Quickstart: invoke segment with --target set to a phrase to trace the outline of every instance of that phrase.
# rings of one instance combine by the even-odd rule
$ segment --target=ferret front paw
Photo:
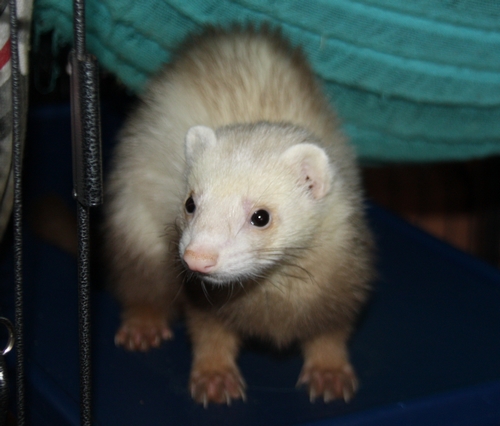
[[[308,389],[311,403],[318,398],[322,398],[326,404],[336,399],[343,399],[346,403],[350,401],[356,393],[358,386],[358,382],[354,370],[349,363],[340,368],[327,368],[314,366],[304,367],[299,377],[297,386],[306,385]]]
[[[195,369],[191,372],[190,385],[191,397],[198,403],[202,404],[206,409],[209,403],[225,404],[230,405],[233,399],[241,399],[246,400],[245,390],[246,386],[244,381],[237,367],[232,368],[228,368],[215,371]]]
[[[132,351],[146,351],[160,346],[163,340],[170,340],[173,336],[173,332],[168,326],[163,316],[149,315],[143,315],[139,316],[132,316],[123,319],[122,323],[115,336],[115,345],[122,346],[126,349]]]

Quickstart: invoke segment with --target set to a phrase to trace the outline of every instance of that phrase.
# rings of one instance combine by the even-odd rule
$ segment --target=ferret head
[[[224,127],[215,131],[205,126],[195,126],[188,131],[185,141],[185,154],[187,166],[187,189],[180,221],[182,233],[179,246],[180,256],[188,269],[200,275],[204,281],[216,284],[223,284],[259,278],[284,261],[293,261],[306,248],[320,227],[333,177],[333,168],[324,150],[314,143],[314,137],[306,131],[293,126],[261,123],[253,125],[237,125]]]

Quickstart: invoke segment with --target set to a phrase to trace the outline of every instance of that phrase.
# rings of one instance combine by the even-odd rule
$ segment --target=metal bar
[[[85,0],[74,0],[73,4],[74,24],[74,48],[76,52],[78,60],[84,57],[86,50],[85,10]]]
[[[19,61],[18,24],[16,9],[16,0],[10,0],[9,4],[10,12],[11,66],[12,95],[13,137],[14,202],[13,209],[14,244],[15,303],[16,353],[16,378],[17,400],[17,426],[25,426],[25,384],[24,361],[24,344],[23,340],[24,332],[23,295],[22,252],[22,157],[21,100],[22,100]]]
[[[92,386],[91,363],[91,318],[89,266],[89,209],[78,201],[77,205],[78,239],[79,243],[78,250],[78,280],[79,314],[80,363],[80,399],[81,425],[88,426],[92,425]]]
[[[74,48],[70,54],[71,78],[72,136],[73,151],[74,196],[77,201],[78,239],[78,281],[79,315],[80,363],[80,401],[81,425],[88,426],[92,425],[91,325],[91,299],[89,255],[90,231],[89,208],[101,204],[102,200],[102,180],[98,70],[97,61],[90,55],[86,54],[85,21],[85,0],[74,0]]]

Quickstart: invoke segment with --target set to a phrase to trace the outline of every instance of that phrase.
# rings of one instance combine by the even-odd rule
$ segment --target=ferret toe
[[[206,408],[210,403],[231,405],[232,401],[240,399],[246,401],[245,390],[245,385],[238,371],[218,371],[196,372],[192,373],[190,383],[190,392],[192,397],[196,402],[201,404]]]
[[[357,391],[358,383],[354,372],[351,366],[348,365],[340,368],[325,368],[313,367],[309,368],[301,374],[298,381],[297,385],[306,385],[308,388],[310,400],[312,402],[321,397],[326,404],[339,399],[347,403],[351,401]]]
[[[114,340],[116,346],[121,346],[130,351],[140,351],[145,352],[150,350],[150,349],[159,347],[164,340],[168,340],[172,338],[172,333],[170,329],[163,324],[159,325],[159,324],[154,325],[149,323],[145,324],[136,322],[131,324],[125,322],[116,333]]]

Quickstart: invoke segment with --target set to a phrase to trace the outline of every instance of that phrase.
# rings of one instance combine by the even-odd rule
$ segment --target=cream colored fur
[[[301,54],[290,50],[280,37],[265,30],[260,32],[236,30],[230,33],[213,32],[197,38],[172,65],[151,82],[141,104],[131,116],[121,134],[107,188],[107,222],[108,249],[116,293],[123,306],[123,322],[115,340],[129,349],[148,349],[171,335],[169,323],[175,305],[184,304],[195,357],[189,386],[197,402],[226,402],[244,396],[244,382],[235,364],[241,339],[253,335],[283,346],[295,341],[302,343],[306,362],[298,382],[307,385],[312,399],[319,395],[326,401],[336,398],[351,399],[358,385],[347,355],[346,343],[359,310],[366,297],[372,275],[371,236],[364,219],[361,191],[355,157],[338,127],[337,120]],[[260,208],[270,212],[270,224],[261,228],[251,225],[252,214]],[[211,269],[204,277],[181,273],[187,264]],[[191,196],[196,208],[193,214],[186,213],[184,203]]]

